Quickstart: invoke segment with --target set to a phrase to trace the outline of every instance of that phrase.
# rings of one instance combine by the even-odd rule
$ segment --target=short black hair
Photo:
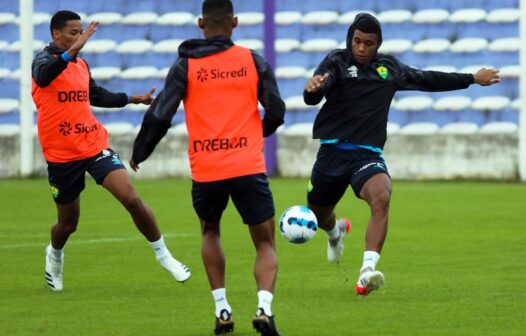
[[[50,23],[50,30],[52,34],[54,29],[59,30],[60,30],[66,26],[68,21],[73,20],[81,20],[81,18],[77,13],[70,11],[66,10],[62,10],[57,12],[53,15],[53,16]]]
[[[224,22],[233,18],[233,5],[231,0],[205,0],[202,5],[202,12],[203,18],[216,24],[220,24]]]

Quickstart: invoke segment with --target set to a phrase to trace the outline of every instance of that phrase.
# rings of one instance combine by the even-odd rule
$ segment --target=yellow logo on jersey
[[[388,76],[388,69],[383,65],[381,65],[376,69],[380,77],[385,80]]]
[[[309,180],[307,188],[308,193],[309,191],[310,193],[313,189],[314,188],[312,182]]]

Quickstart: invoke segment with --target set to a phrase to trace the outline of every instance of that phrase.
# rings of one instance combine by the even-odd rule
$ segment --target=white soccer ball
[[[317,219],[314,213],[308,208],[304,206],[293,206],[284,211],[280,218],[280,231],[284,238],[293,243],[299,244],[307,242],[314,237],[318,228]]]

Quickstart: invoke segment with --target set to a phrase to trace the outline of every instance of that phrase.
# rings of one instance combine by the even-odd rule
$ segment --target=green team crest
[[[54,199],[55,197],[55,200],[58,196],[59,194],[59,189],[55,186],[50,186],[51,193]]]
[[[387,79],[389,73],[387,67],[383,66],[385,65],[381,65],[376,68],[377,72],[382,79]]]
[[[311,181],[309,180],[307,188],[307,191],[310,192],[313,190],[313,185]]]

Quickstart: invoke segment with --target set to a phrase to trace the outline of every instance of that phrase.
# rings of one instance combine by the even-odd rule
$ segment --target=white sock
[[[148,242],[152,248],[156,256],[157,261],[158,260],[163,258],[170,254],[170,253],[165,244],[163,236],[161,235],[160,239],[156,241],[152,242]]]
[[[215,302],[215,306],[216,308],[215,313],[216,317],[220,317],[220,312],[224,309],[225,309],[230,313],[232,313],[232,309],[228,303],[226,296],[226,289],[224,288],[219,288],[211,291]]]
[[[326,231],[328,236],[330,240],[334,240],[339,238],[341,233],[337,224],[337,221],[335,221],[335,225],[334,225],[333,229]]]
[[[258,308],[263,308],[264,311],[267,316],[272,316],[271,308],[271,304],[273,299],[273,295],[271,292],[263,290],[259,290],[261,291],[258,291]]]
[[[51,243],[50,244],[49,255],[54,259],[58,260],[62,260],[63,256],[63,248],[58,250],[54,248],[53,247]]]
[[[360,272],[361,274],[365,269],[370,268],[373,272],[375,269],[376,265],[378,262],[380,258],[380,254],[375,251],[366,251],[364,252],[363,263]]]

